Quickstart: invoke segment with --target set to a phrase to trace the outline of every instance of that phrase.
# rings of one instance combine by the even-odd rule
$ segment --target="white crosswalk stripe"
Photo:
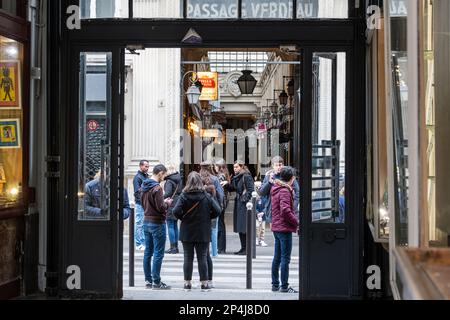
[[[246,285],[246,256],[222,255],[217,258],[213,259],[214,271],[213,281],[216,288],[221,289],[245,289]],[[174,287],[182,287],[184,282],[183,269],[183,254],[165,255],[161,271],[161,275],[162,281]],[[253,262],[252,271],[253,289],[270,289],[271,285],[271,268],[273,256],[258,256]],[[143,269],[143,253],[138,252],[135,258],[135,287],[144,287],[145,279]],[[298,288],[299,278],[299,268],[298,257],[291,258],[289,282],[293,287]],[[128,276],[129,272],[128,265],[128,254],[124,254],[124,287],[128,287]],[[198,274],[197,263],[194,258],[194,263],[193,284],[198,286]]]

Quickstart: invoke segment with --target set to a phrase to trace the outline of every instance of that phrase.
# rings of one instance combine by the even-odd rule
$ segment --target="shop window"
[[[128,18],[129,11],[129,7],[128,0],[80,0],[80,14],[82,19],[119,18]]]
[[[12,15],[17,15],[17,1],[15,0],[4,0],[0,1],[0,8],[5,11]]]
[[[426,142],[425,168],[427,200],[427,222],[428,226],[424,225],[424,229],[428,233],[426,237],[429,246],[450,246],[450,219],[448,191],[450,187],[449,177],[450,167],[450,152],[448,148],[448,137],[450,133],[449,127],[448,104],[450,97],[448,86],[450,75],[448,67],[450,59],[448,48],[450,47],[450,28],[448,22],[448,16],[450,12],[450,1],[438,1],[422,0],[421,4],[423,29],[421,38],[423,39],[422,48],[420,55],[423,65],[423,74],[420,78],[422,82],[420,87],[423,107],[422,128],[421,134],[425,135],[421,140]]]
[[[332,19],[344,19],[348,18],[348,14],[349,8],[348,4],[349,0],[335,0],[331,1],[327,0],[297,0],[297,15],[296,15],[298,19],[323,19],[327,18]]]
[[[395,213],[395,223],[396,245],[408,245],[408,206],[409,184],[409,169],[408,152],[409,148],[408,125],[408,63],[407,40],[407,12],[402,11],[397,14],[390,16],[390,29],[391,49],[389,53],[389,61],[391,73],[391,98],[393,139],[392,143],[394,147],[393,160],[394,175],[393,180],[396,212]],[[390,12],[392,12],[394,5],[402,1],[395,1],[390,4]]]
[[[367,208],[368,212],[367,217],[375,241],[380,242],[389,242],[389,229],[390,221],[389,216],[388,173],[388,162],[387,158],[388,152],[387,129],[386,124],[387,110],[385,87],[386,78],[385,73],[385,62],[384,23],[381,23],[382,29],[374,30],[371,36],[371,45],[368,51],[368,76],[367,80],[368,96],[367,104],[370,108],[367,114],[367,127],[369,131],[367,135],[368,157],[368,196],[369,202]]]
[[[183,0],[133,0],[133,17],[136,18],[182,18],[182,14]]]
[[[0,209],[17,206],[22,202],[23,160],[23,90],[22,86],[23,78],[22,68],[23,58],[23,48],[22,44],[10,39],[0,36],[0,144]]]

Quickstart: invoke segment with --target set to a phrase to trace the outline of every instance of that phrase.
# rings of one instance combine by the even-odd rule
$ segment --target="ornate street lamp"
[[[242,71],[243,75],[237,80],[237,83],[242,94],[253,94],[254,90],[255,89],[257,84],[257,80],[251,75],[253,71],[248,70],[244,70]]]
[[[188,100],[190,105],[194,105],[198,104],[201,94],[201,93],[198,87],[194,84],[192,84],[187,91],[186,94]]]
[[[192,71],[190,71],[183,75],[182,82],[183,82],[186,76],[191,74],[194,76],[189,78],[189,80],[191,84],[185,94],[186,94],[188,101],[190,105],[197,105],[199,101],[201,94],[202,85],[198,78],[197,73]]]

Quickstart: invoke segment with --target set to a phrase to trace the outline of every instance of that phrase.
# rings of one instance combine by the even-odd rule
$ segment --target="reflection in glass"
[[[339,19],[344,19],[348,18],[348,0],[332,0],[334,1],[326,0],[297,0],[297,18],[300,19],[334,18]]]
[[[110,186],[111,128],[111,67],[112,57],[111,53],[82,53],[80,57],[80,94],[79,117],[79,147],[78,190],[78,206],[79,220],[109,220]]]
[[[133,0],[133,17],[136,18],[182,18],[182,12],[183,0]]]
[[[238,18],[238,0],[187,0],[187,10],[186,14],[187,18],[200,19],[223,19]]]
[[[81,19],[89,19],[112,18],[128,18],[129,8],[128,0],[80,0],[80,13]]]
[[[313,96],[312,119],[312,221],[318,223],[345,223],[345,128],[346,106],[346,53],[313,53]]]
[[[390,18],[391,30],[391,61],[390,61],[392,72],[392,107],[393,121],[394,145],[394,169],[395,169],[394,182],[396,211],[395,215],[396,239],[398,245],[408,245],[408,194],[409,184],[408,151],[408,86],[407,81],[408,77],[407,70],[408,59],[407,52],[407,18],[394,16]]]

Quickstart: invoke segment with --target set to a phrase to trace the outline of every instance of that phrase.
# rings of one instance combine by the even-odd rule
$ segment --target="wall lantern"
[[[187,91],[186,94],[188,100],[190,105],[194,105],[198,104],[201,94],[201,93],[198,87],[194,84],[192,84]]]
[[[248,94],[246,95],[253,94],[257,84],[257,80],[251,75],[253,71],[248,70],[244,70],[242,71],[243,75],[237,80],[238,87],[239,85],[240,90],[243,95]]]
[[[288,103],[289,96],[288,95],[284,89],[280,94],[279,97],[279,101],[281,106],[286,106]]]

